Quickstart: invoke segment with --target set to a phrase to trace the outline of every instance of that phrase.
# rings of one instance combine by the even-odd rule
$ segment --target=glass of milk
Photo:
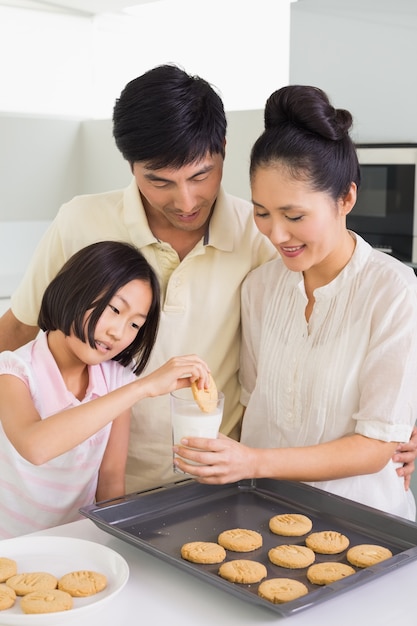
[[[173,444],[179,444],[182,438],[194,437],[217,438],[223,415],[224,399],[224,394],[218,391],[218,399],[216,407],[212,412],[207,413],[202,411],[197,404],[194,399],[191,388],[184,388],[170,393],[171,418],[172,424]],[[175,472],[183,474],[181,470],[174,465],[173,467]]]

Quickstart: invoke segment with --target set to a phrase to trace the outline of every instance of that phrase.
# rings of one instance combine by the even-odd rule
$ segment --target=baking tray
[[[304,484],[266,479],[245,481],[221,486],[203,485],[190,478],[173,484],[84,507],[79,511],[101,529],[244,600],[266,607],[284,616],[288,616],[389,573],[417,558],[417,524],[350,501]],[[290,543],[304,545],[305,537],[284,537],[273,534],[268,525],[270,517],[284,513],[302,513],[313,520],[312,532],[323,530],[334,530],[344,534],[350,539],[350,546],[367,543],[383,545],[392,551],[393,557],[374,566],[359,570],[355,574],[325,586],[312,585],[306,578],[307,568],[294,570],[273,565],[268,558],[268,550],[278,545]],[[180,555],[181,544],[192,541],[216,541],[219,533],[230,528],[243,528],[256,530],[263,535],[263,547],[247,554],[227,551],[226,560],[242,558],[260,561],[267,567],[268,578],[277,577],[293,578],[302,581],[309,589],[309,594],[285,604],[274,604],[257,596],[258,584],[246,585],[227,582],[218,575],[219,565],[196,564],[183,560]],[[337,561],[346,562],[346,551],[338,555],[316,555],[316,562]]]

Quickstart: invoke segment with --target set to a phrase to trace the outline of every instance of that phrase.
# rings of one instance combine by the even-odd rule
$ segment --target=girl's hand
[[[209,386],[209,376],[210,370],[208,366],[202,359],[195,355],[182,355],[184,356],[173,357],[162,366],[150,374],[138,380],[137,383],[146,388],[146,395],[152,397],[168,393],[178,389],[190,386],[192,382],[198,381],[198,387],[201,389]]]
[[[180,445],[174,446],[174,452],[183,458],[181,459],[175,458],[174,463],[181,470],[192,475],[200,482],[210,484],[222,484],[234,482],[246,478],[256,478],[256,449],[248,447],[220,433],[218,439],[211,439],[192,437],[182,440]],[[186,462],[189,460],[202,464],[197,466]]]

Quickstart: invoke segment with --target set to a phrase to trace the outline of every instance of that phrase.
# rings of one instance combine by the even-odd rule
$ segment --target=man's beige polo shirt
[[[69,257],[82,247],[99,240],[122,240],[136,245],[156,270],[162,287],[162,310],[158,338],[146,371],[153,371],[174,355],[196,353],[208,363],[219,388],[225,395],[225,408],[222,432],[230,434],[239,422],[242,414],[238,379],[240,336],[240,286],[247,273],[276,254],[270,242],[259,232],[254,224],[251,204],[220,191],[206,235],[181,262],[169,244],[158,241],[150,231],[135,180],[133,180],[127,189],[94,195],[79,196],[63,205],[39,245],[21,284],[12,297],[12,310],[16,317],[26,324],[35,325],[42,295],[46,286]],[[168,396],[143,400],[134,406],[126,478],[128,492],[153,487],[179,479],[172,471],[172,440]]]

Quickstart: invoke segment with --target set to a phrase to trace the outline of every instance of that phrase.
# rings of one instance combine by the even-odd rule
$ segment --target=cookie
[[[234,529],[226,530],[219,534],[218,539],[218,543],[226,549],[229,550],[239,552],[247,552],[255,550],[261,547],[263,543],[262,535],[256,531],[246,529],[236,528]]]
[[[226,559],[226,552],[224,547],[214,542],[195,541],[184,544],[181,548],[181,557],[186,560],[196,563],[211,564],[220,563]]]
[[[261,563],[255,561],[240,559],[226,562],[221,565],[218,572],[221,577],[233,583],[250,584],[259,582],[267,576],[267,571],[265,566]]]
[[[9,578],[17,573],[17,564],[15,560],[8,558],[4,557],[0,557],[0,583],[5,582]]]
[[[362,568],[368,567],[376,564],[393,556],[391,551],[383,546],[370,544],[360,544],[362,545],[357,545],[349,549],[346,555],[347,560],[354,566]]]
[[[292,569],[308,567],[310,565],[315,561],[315,552],[306,546],[294,545],[289,545],[280,545],[269,550],[268,555],[271,562],[276,565],[279,566]]]
[[[56,577],[51,574],[44,572],[30,572],[26,573],[17,574],[7,579],[6,584],[15,591],[16,595],[23,596],[32,592],[41,590],[43,591],[56,589],[58,581]]]
[[[310,534],[305,540],[307,547],[311,548],[314,552],[322,554],[337,554],[342,552],[348,548],[349,544],[349,539],[344,535],[335,531],[327,530],[329,531],[322,531]]]
[[[321,562],[323,563],[312,564],[308,569],[306,574],[309,581],[314,584],[321,585],[326,585],[351,575],[355,573],[355,570],[350,566],[346,564],[338,562]]]
[[[13,589],[12,589],[5,584],[0,584],[0,611],[10,609],[14,604],[16,599],[16,595]]]
[[[20,605],[24,614],[37,614],[59,612],[70,610],[73,605],[73,600],[70,594],[56,589],[51,590],[46,590],[36,591],[26,594],[22,599]]]
[[[212,412],[216,409],[218,400],[218,392],[217,387],[211,374],[209,374],[209,385],[207,388],[199,389],[197,385],[198,380],[191,383],[191,388],[194,399],[197,404],[202,411],[208,413]]]
[[[66,592],[75,597],[85,597],[93,595],[105,589],[107,585],[107,579],[105,575],[91,570],[80,570],[76,571],[70,572],[60,578],[58,582],[58,589]]]
[[[269,528],[274,534],[285,536],[301,536],[308,533],[312,528],[312,523],[311,519],[304,515],[300,514],[283,514],[272,517],[269,521]]]
[[[259,585],[258,592],[259,596],[275,604],[279,604],[291,601],[307,594],[309,589],[301,582],[294,579],[284,578],[273,578],[264,581]]]

